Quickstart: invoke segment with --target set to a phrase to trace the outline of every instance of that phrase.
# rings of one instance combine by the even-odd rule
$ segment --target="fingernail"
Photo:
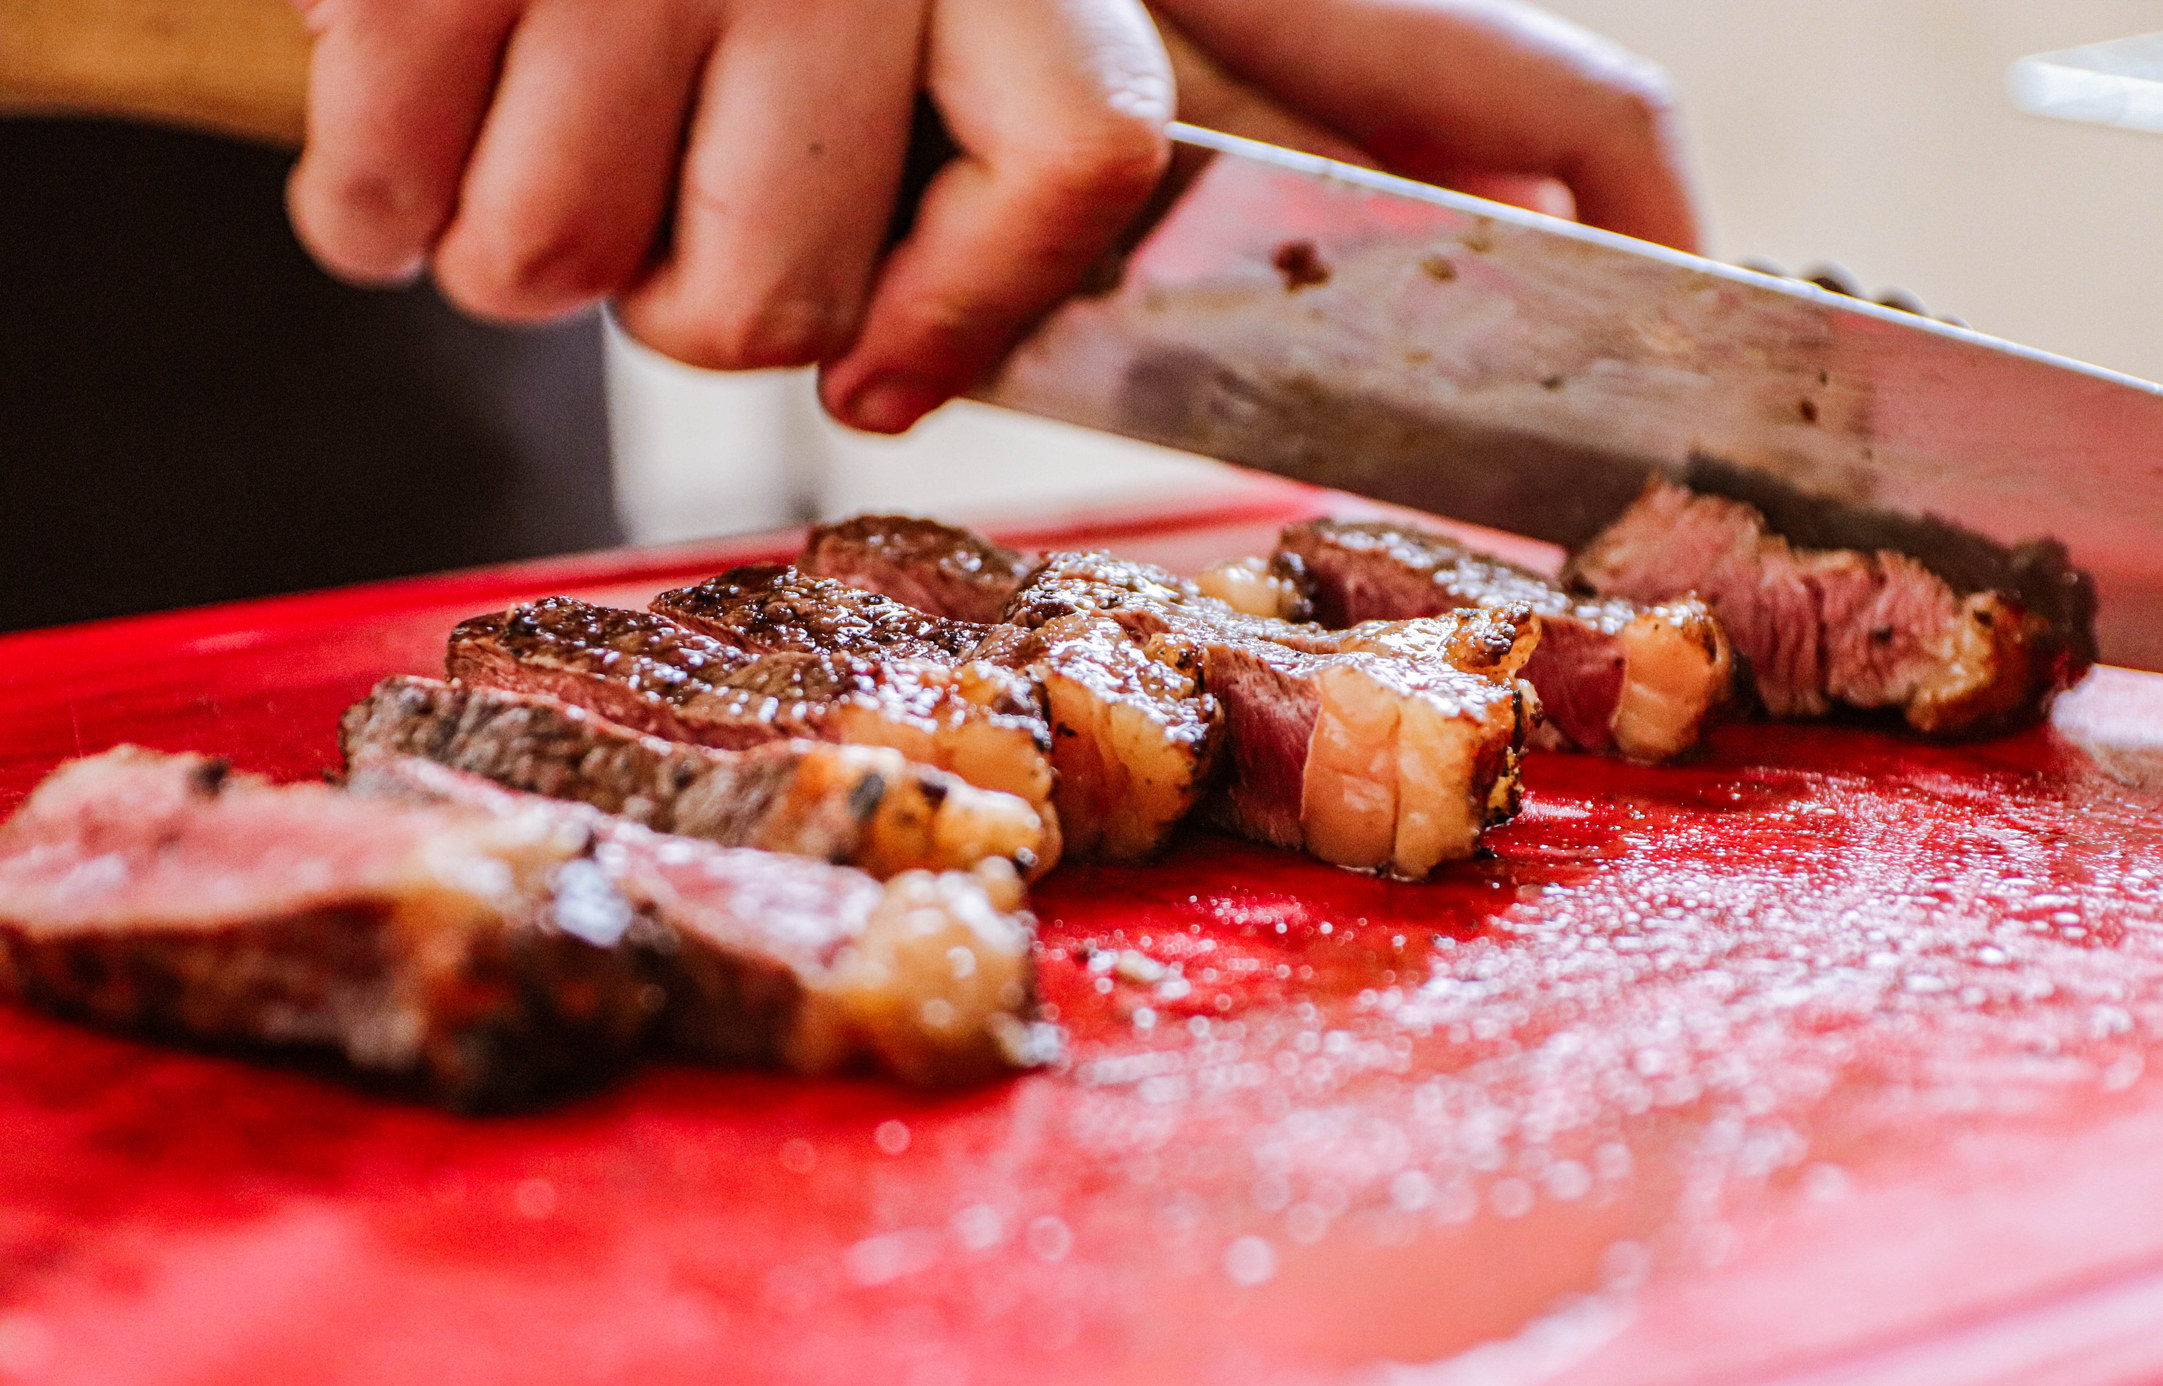
[[[843,409],[844,421],[857,429],[880,433],[901,433],[945,400],[944,393],[919,380],[900,375],[883,375],[874,377],[850,396]]]

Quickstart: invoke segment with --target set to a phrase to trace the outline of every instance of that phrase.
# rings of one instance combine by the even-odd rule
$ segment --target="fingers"
[[[669,258],[619,304],[620,319],[631,333],[665,354],[711,369],[742,369],[809,364],[841,352],[856,335],[898,185],[923,46],[923,7],[894,0],[755,0],[737,6],[704,84],[687,151]]]
[[[1698,219],[1678,117],[1664,75],[1649,70],[1627,85],[1615,89],[1612,124],[1588,133],[1565,156],[1555,160],[1551,171],[1568,186],[1585,223],[1686,250],[1699,249]]]
[[[1178,118],[1188,124],[1354,164],[1374,166],[1374,159],[1352,142],[1279,104],[1259,89],[1235,77],[1165,16],[1153,15],[1169,59],[1176,86]]]
[[[335,274],[359,283],[396,283],[416,278],[455,204],[461,174],[494,85],[498,54],[514,18],[510,0],[431,3],[427,0],[322,0],[307,15],[318,34],[311,65],[307,143],[289,183],[288,201],[295,230],[320,263]]]
[[[1509,0],[1331,0],[1328,23],[1315,22],[1304,0],[1157,0],[1161,7],[1229,69],[1303,115],[1355,142],[1394,170],[1444,183],[1474,172],[1550,176],[1567,185],[1580,216],[1590,224],[1687,249],[1697,246],[1697,222],[1671,91],[1659,69],[1575,25]]]
[[[1439,180],[1444,186],[1492,201],[1504,203],[1564,219],[1578,219],[1576,198],[1567,185],[1551,176],[1467,170]]]
[[[716,25],[699,8],[664,0],[616,0],[606,7],[579,0],[537,0],[520,20],[505,52],[500,83],[466,170],[454,216],[436,248],[435,277],[447,297],[469,312],[497,319],[534,320],[578,310],[631,282],[642,270],[674,183],[690,92]]]
[[[939,0],[928,32],[926,83],[962,153],[932,181],[910,234],[882,268],[860,338],[822,373],[821,396],[835,416],[860,428],[893,433],[978,380],[1029,323],[1071,290],[1151,193],[1167,161],[1172,84],[1166,57],[1144,12],[1134,0]]]

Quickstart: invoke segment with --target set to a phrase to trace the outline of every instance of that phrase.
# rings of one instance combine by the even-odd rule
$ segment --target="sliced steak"
[[[887,598],[777,564],[736,570],[693,588],[662,594],[655,611],[731,644],[758,651],[841,651],[873,657],[943,658],[984,701],[1048,718],[1057,813],[1067,853],[1121,860],[1143,860],[1160,850],[1173,830],[1201,798],[1213,761],[1216,708],[1198,689],[1192,659],[1169,647],[1147,654],[1099,616],[1081,615],[1039,632],[935,618]]]
[[[1918,731],[1940,736],[1981,735],[2030,722],[2087,667],[2079,644],[2010,594],[1990,589],[1961,594],[1914,558],[1894,551],[1799,549],[1768,529],[1760,512],[1739,502],[1656,481],[1635,505],[1572,560],[1566,576],[1593,592],[1655,602],[1691,590],[1711,604],[1747,665],[1759,698],[1770,713],[1779,717],[1820,716],[1836,705],[1897,710]]]
[[[1669,760],[1693,748],[1731,695],[1735,667],[1725,632],[1705,604],[1689,594],[1648,606],[1622,597],[1592,598],[1573,594],[1540,575],[1403,523],[1318,520],[1287,526],[1276,559],[1297,562],[1318,618],[1329,626],[1430,616],[1461,609],[1523,602],[1541,617],[1541,640],[1523,672],[1538,692],[1555,743],[1647,763]]]
[[[998,856],[1031,875],[1049,863],[1043,818],[1016,796],[976,788],[952,774],[913,763],[891,748],[784,740],[737,751],[712,749],[638,733],[557,698],[394,675],[349,709],[340,723],[340,746],[349,764],[371,753],[419,756],[528,792],[579,801],[662,832],[857,866],[882,879],[910,869],[955,870]]]
[[[1126,862],[1144,860],[1158,853],[1208,790],[1221,742],[1219,703],[1200,689],[1198,650],[1174,639],[1132,640],[1115,620],[1097,613],[1077,612],[999,641],[1003,656],[1041,681],[1052,729],[1054,765],[1058,773],[1055,800],[1070,852]]]
[[[1048,733],[1038,717],[1010,710],[1011,680],[974,678],[964,669],[923,660],[870,660],[829,652],[751,653],[651,614],[605,608],[557,597],[466,621],[453,631],[446,664],[452,677],[470,684],[548,695],[590,709],[618,723],[674,740],[734,750],[791,737],[894,748],[914,761],[950,771],[978,787],[1017,794],[1046,816],[1047,835],[1053,830]]]
[[[646,926],[646,966],[660,992],[662,1036],[679,1051],[712,1062],[774,1066],[815,1074],[864,1063],[914,1083],[942,1085],[976,1081],[1048,1056],[1050,1034],[1030,1020],[1034,1012],[1033,923],[1022,909],[1021,881],[1003,862],[990,861],[969,872],[907,872],[883,884],[858,871],[657,833],[590,807],[538,799],[425,759],[365,753],[351,769],[353,793],[472,810],[509,822],[544,813],[592,835],[594,863]]]
[[[1521,604],[1409,622],[1370,623],[1339,632],[1241,613],[1164,571],[1098,554],[1052,554],[1008,607],[1009,620],[1035,629],[1088,612],[1108,617],[1143,649],[1173,645],[1198,662],[1202,686],[1224,709],[1228,774],[1212,811],[1223,824],[1256,840],[1304,850],[1333,863],[1419,880],[1442,862],[1471,855],[1482,830],[1516,811],[1516,761],[1536,705],[1516,675],[1538,641],[1538,618]]]
[[[496,816],[395,805],[348,796],[322,785],[281,786],[226,772],[223,762],[125,747],[56,770],[0,830],[0,982],[25,1001],[116,1027],[214,1041],[332,1048],[360,1069],[416,1078],[441,1101],[463,1108],[517,1105],[613,1070],[645,1034],[655,1011],[646,974],[623,944],[636,916],[589,859],[589,836],[548,813]]]
[[[931,615],[965,622],[990,623],[997,621],[1003,608],[1034,565],[1031,561],[968,530],[918,518],[898,516],[860,516],[840,523],[813,527],[796,565],[806,572],[885,595]]]

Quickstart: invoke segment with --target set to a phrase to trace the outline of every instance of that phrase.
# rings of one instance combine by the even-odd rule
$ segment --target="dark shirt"
[[[281,193],[291,156],[203,136],[98,122],[0,119],[0,630],[603,546],[616,541],[597,319],[537,330],[485,326],[460,317],[428,288],[365,292],[335,283],[309,262],[286,224]]]

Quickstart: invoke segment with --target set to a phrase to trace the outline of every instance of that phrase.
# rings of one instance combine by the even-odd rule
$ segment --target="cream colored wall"
[[[2021,55],[2163,28],[2163,0],[1619,0],[1551,0],[1549,7],[1663,62],[1680,86],[1702,176],[1714,255],[1787,264],[1840,261],[1868,287],[1901,287],[1982,330],[2158,380],[2163,370],[2163,138],[2020,116],[2004,96],[2005,68]],[[802,376],[704,377],[618,349],[615,396],[625,508],[636,535],[657,540],[787,523],[805,515],[894,508],[976,517],[1197,499],[1238,481],[1223,468],[972,406],[953,407],[898,443],[852,436],[819,418]]]
[[[1847,265],[1868,286],[1899,286],[1982,330],[2150,378],[2163,380],[2163,137],[2030,117],[2016,112],[2005,94],[2005,70],[2020,56],[2163,28],[2159,0],[1814,0],[1804,5],[1745,0],[1555,0],[1549,7],[1663,62],[1682,91],[1703,178],[1715,253],[1727,259],[1764,257],[1790,266],[1828,258]]]

